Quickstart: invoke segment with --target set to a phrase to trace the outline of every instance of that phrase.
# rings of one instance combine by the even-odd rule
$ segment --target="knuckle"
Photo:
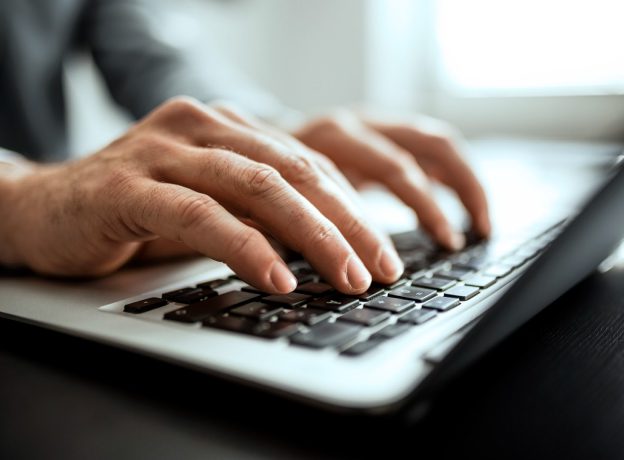
[[[249,194],[253,196],[263,196],[272,193],[282,185],[283,180],[277,170],[270,166],[262,164],[260,165],[249,168],[247,172],[243,177],[245,185]]]
[[[186,96],[180,97],[180,96],[169,100],[163,104],[163,110],[166,118],[177,121],[178,123],[196,125],[216,124],[218,121],[215,111],[197,100]]]
[[[326,244],[335,237],[337,230],[335,226],[329,223],[320,223],[309,233],[307,238],[308,246],[311,250],[316,250],[316,248],[320,247]]]
[[[226,247],[225,256],[226,259],[237,259],[248,252],[248,248],[255,246],[259,234],[255,229],[247,228],[242,230],[233,237],[230,240]]]
[[[344,225],[344,229],[343,234],[348,236],[348,237],[356,240],[361,238],[369,232],[368,227],[359,219],[351,216],[347,216],[346,221]]]
[[[181,234],[188,231],[199,227],[209,221],[214,212],[216,206],[216,202],[207,196],[198,194],[193,196],[181,198],[177,204],[179,211],[179,225],[181,230]]]
[[[293,155],[287,155],[281,162],[280,167],[280,171],[283,177],[290,183],[294,185],[298,185],[313,186],[318,184],[321,179],[319,168],[315,162],[309,158],[303,156]]]

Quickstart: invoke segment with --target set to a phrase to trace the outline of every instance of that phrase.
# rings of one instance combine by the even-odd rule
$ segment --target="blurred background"
[[[227,61],[287,105],[307,113],[316,113],[338,105],[361,105],[424,113],[453,122],[469,137],[506,136],[588,141],[621,142],[624,138],[624,6],[620,0],[191,0],[153,0],[154,24],[168,43],[191,50],[198,60],[212,61],[215,56]],[[71,146],[73,153],[89,153],[110,140],[127,128],[130,118],[112,104],[88,54],[76,56],[66,63],[66,82],[69,92]]]

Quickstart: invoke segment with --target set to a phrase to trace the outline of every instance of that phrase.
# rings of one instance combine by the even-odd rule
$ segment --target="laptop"
[[[333,291],[303,259],[289,262],[300,283],[296,291],[287,295],[268,295],[241,281],[226,266],[205,258],[171,265],[131,268],[107,278],[90,282],[61,281],[32,277],[0,280],[0,316],[41,326],[136,352],[263,389],[313,405],[340,412],[389,413],[413,401],[427,402],[459,373],[592,271],[617,247],[624,235],[624,168],[617,164],[606,173],[602,186],[571,216],[556,222],[539,222],[518,232],[485,241],[472,241],[459,253],[444,253],[416,230],[393,235],[393,240],[407,268],[400,280],[391,285],[373,285],[366,293],[351,298]]]

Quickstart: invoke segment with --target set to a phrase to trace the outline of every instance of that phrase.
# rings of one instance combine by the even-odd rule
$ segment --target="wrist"
[[[24,221],[24,212],[31,211],[20,204],[25,194],[22,190],[24,181],[31,176],[40,168],[34,164],[25,160],[14,163],[0,161],[0,266],[11,267],[19,267],[25,265],[25,261],[18,247],[17,236],[21,231],[19,223]]]

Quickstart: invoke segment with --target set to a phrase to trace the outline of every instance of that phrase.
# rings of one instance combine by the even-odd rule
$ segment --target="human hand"
[[[455,191],[472,218],[473,228],[480,236],[486,237],[490,234],[491,228],[485,194],[475,175],[462,157],[451,139],[451,133],[439,122],[435,124],[436,129],[431,131],[422,130],[417,120],[404,119],[392,122],[363,116],[347,110],[341,110],[331,115],[315,119],[301,126],[293,135],[305,144],[329,157],[347,176],[380,183],[385,186],[416,212],[423,227],[441,245],[454,251],[464,246],[464,237],[453,229],[429,193],[429,180],[438,181]]]
[[[242,279],[267,292],[285,293],[295,289],[296,280],[260,230],[269,233],[287,246],[300,252],[328,282],[344,293],[363,293],[373,279],[387,283],[395,281],[402,272],[402,265],[388,238],[380,234],[365,220],[354,191],[332,162],[289,136],[279,133],[226,106],[206,106],[183,98],[165,103],[133,127],[123,136],[92,156],[64,164],[38,167],[4,188],[4,203],[12,203],[6,221],[0,225],[0,234],[10,251],[0,251],[0,262],[25,265],[45,274],[89,276],[107,274],[119,268],[145,247],[146,242],[177,242],[229,265]]]

